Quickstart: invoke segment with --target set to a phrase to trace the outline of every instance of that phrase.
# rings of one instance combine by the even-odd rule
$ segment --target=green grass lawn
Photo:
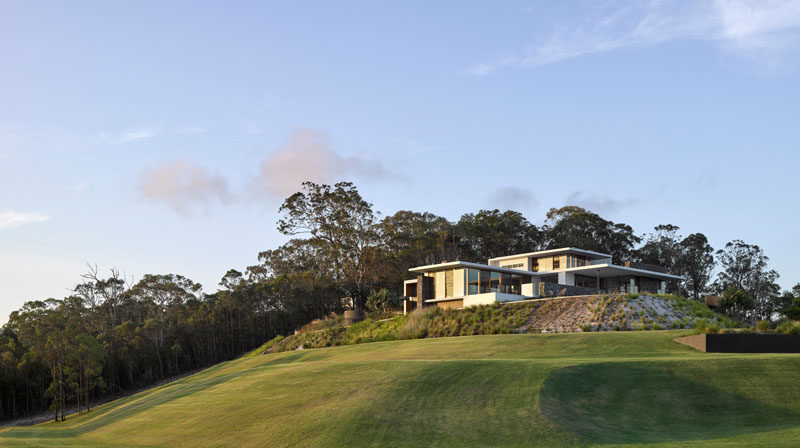
[[[800,445],[800,355],[706,354],[671,341],[687,331],[654,331],[537,335],[494,335],[385,342],[255,356],[224,363],[182,380],[96,408],[92,413],[71,417],[67,421],[0,431],[0,446],[160,446],[164,447],[227,446],[373,446],[377,447],[440,446],[747,446],[794,447]]]

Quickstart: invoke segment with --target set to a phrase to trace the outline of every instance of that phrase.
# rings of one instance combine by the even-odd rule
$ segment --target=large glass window
[[[466,295],[480,294],[494,292],[521,295],[521,286],[523,279],[522,275],[477,269],[467,269],[465,280],[465,289]],[[532,279],[528,276],[525,276],[525,281],[529,283]]]
[[[490,273],[491,279],[490,288],[490,292],[500,292],[500,279],[501,275],[499,272],[491,271]]]
[[[491,275],[490,271],[480,270],[480,293],[487,293],[491,292],[490,289],[490,285]]]
[[[554,257],[552,261],[552,269],[555,270],[560,268],[560,258],[558,257]]]
[[[512,294],[521,295],[521,276],[514,274],[509,274],[503,273],[501,280],[501,292],[508,294]]]
[[[566,256],[566,260],[567,268],[570,268],[586,266],[590,264],[588,258],[584,256],[579,256],[570,254]]]
[[[467,282],[467,294],[470,295],[479,293],[479,275],[480,271],[476,269],[468,269]]]

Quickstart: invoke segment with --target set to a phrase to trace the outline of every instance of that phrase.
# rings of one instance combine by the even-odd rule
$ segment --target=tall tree
[[[354,185],[349,182],[341,182],[332,186],[304,181],[302,191],[294,194],[285,200],[279,211],[284,215],[278,222],[278,230],[287,235],[308,234],[326,250],[334,264],[338,280],[342,281],[345,289],[354,299],[355,307],[362,308],[368,292],[366,287],[377,256],[380,240],[376,225],[376,216],[372,209],[372,205],[363,199]]]
[[[619,263],[630,259],[632,249],[641,239],[634,234],[633,230],[629,225],[606,220],[594,213],[577,206],[566,206],[559,209],[552,208],[548,211],[544,229],[544,239],[546,248],[551,249],[563,247],[576,247],[595,251],[612,255],[615,262]]]
[[[776,310],[774,304],[776,302],[779,291],[779,287],[776,282],[778,275],[776,271],[768,269],[767,263],[769,259],[759,246],[748,244],[740,240],[735,240],[726,244],[725,248],[717,251],[718,256],[722,269],[718,276],[717,283],[717,288],[720,292],[732,287],[746,291],[754,300],[754,308],[748,315],[754,324],[758,319],[769,319]]]
[[[167,340],[170,335],[170,326],[167,321],[168,313],[180,306],[188,300],[196,298],[201,289],[201,285],[182,276],[173,274],[161,275],[147,274],[127,292],[137,300],[145,305],[148,310],[148,318],[145,323],[144,332],[153,343],[158,364],[160,377],[165,377],[165,351]]]
[[[655,226],[655,233],[646,235],[644,245],[633,252],[638,261],[645,263],[661,266],[667,268],[671,272],[675,272],[674,268],[681,253],[681,237],[678,233],[680,227],[670,224]]]
[[[475,214],[469,213],[462,216],[456,227],[460,242],[461,255],[465,260],[484,263],[490,258],[511,254],[529,252],[539,248],[541,241],[541,235],[539,229],[528,221],[521,213],[509,210],[502,212],[496,210],[482,210]]]
[[[680,254],[676,262],[675,273],[683,277],[682,289],[686,295],[690,295],[695,300],[700,300],[701,295],[707,290],[715,264],[713,247],[709,244],[706,236],[701,233],[695,233],[686,237],[680,242],[679,249]]]

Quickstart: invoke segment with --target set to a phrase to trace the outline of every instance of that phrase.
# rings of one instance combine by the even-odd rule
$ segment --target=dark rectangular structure
[[[728,353],[800,353],[800,335],[762,334],[706,334],[705,352]]]

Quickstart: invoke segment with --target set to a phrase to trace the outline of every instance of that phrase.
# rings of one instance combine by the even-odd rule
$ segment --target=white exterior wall
[[[552,269],[552,257],[542,257],[538,259],[539,272],[546,271],[551,271]]]
[[[532,286],[536,283],[523,283],[522,286],[522,294],[523,296],[534,297],[537,295],[533,293],[534,291],[534,287]]]
[[[574,272],[559,272],[558,275],[558,283],[564,285],[574,286],[575,284]]]
[[[434,282],[434,288],[435,292],[434,294],[434,298],[437,299],[445,298],[446,289],[445,288],[445,271],[439,271],[435,273]]]
[[[465,290],[465,269],[455,269],[453,275],[453,293],[455,297],[463,296],[465,293],[464,288]]]
[[[507,302],[523,300],[526,298],[520,295],[493,292],[487,293],[464,296],[463,303],[464,308],[472,306],[485,305],[492,304],[498,302]]]

